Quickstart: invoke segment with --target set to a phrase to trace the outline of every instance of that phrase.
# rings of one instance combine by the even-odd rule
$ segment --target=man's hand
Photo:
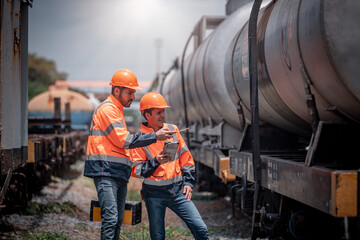
[[[184,186],[183,194],[185,194],[185,199],[189,201],[191,200],[192,194],[193,189],[189,186],[187,185]]]
[[[168,155],[168,153],[163,153],[163,151],[161,151],[156,157],[157,159],[160,164],[164,164],[170,162],[171,160],[171,159]]]
[[[156,139],[159,140],[165,140],[171,138],[172,138],[173,133],[174,134],[176,134],[176,131],[170,131],[169,129],[163,129],[165,128],[160,129],[160,130],[156,132]]]

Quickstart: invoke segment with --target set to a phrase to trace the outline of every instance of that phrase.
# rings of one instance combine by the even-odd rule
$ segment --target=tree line
[[[47,91],[49,86],[55,84],[55,81],[60,79],[65,81],[69,75],[65,72],[59,72],[56,67],[56,63],[52,60],[47,59],[44,57],[37,56],[36,53],[30,53],[28,60],[28,93],[29,101],[35,96],[42,92]]]

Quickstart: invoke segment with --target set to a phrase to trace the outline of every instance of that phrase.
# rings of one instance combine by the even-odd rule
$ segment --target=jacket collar
[[[148,122],[142,122],[140,131],[144,133],[146,133],[155,132],[153,128],[149,127],[148,126]],[[165,122],[163,126],[164,127],[166,127],[167,126]]]
[[[153,128],[149,127],[148,126],[148,122],[142,122],[140,131],[144,133],[146,133],[155,132]]]
[[[123,110],[123,105],[111,94],[109,95],[107,100],[109,100],[113,102],[120,110]]]

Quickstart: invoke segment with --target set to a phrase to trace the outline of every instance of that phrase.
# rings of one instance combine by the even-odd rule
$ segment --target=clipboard
[[[168,155],[171,159],[171,161],[175,160],[175,157],[178,150],[178,146],[180,144],[177,142],[165,142],[164,148],[163,149],[163,153],[168,153]]]

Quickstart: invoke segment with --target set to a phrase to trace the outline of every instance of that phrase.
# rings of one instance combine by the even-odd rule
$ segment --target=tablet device
[[[171,159],[172,162],[175,158],[176,154],[178,150],[178,147],[179,143],[177,142],[165,142],[164,149],[163,148],[163,153],[168,153],[168,155]]]

